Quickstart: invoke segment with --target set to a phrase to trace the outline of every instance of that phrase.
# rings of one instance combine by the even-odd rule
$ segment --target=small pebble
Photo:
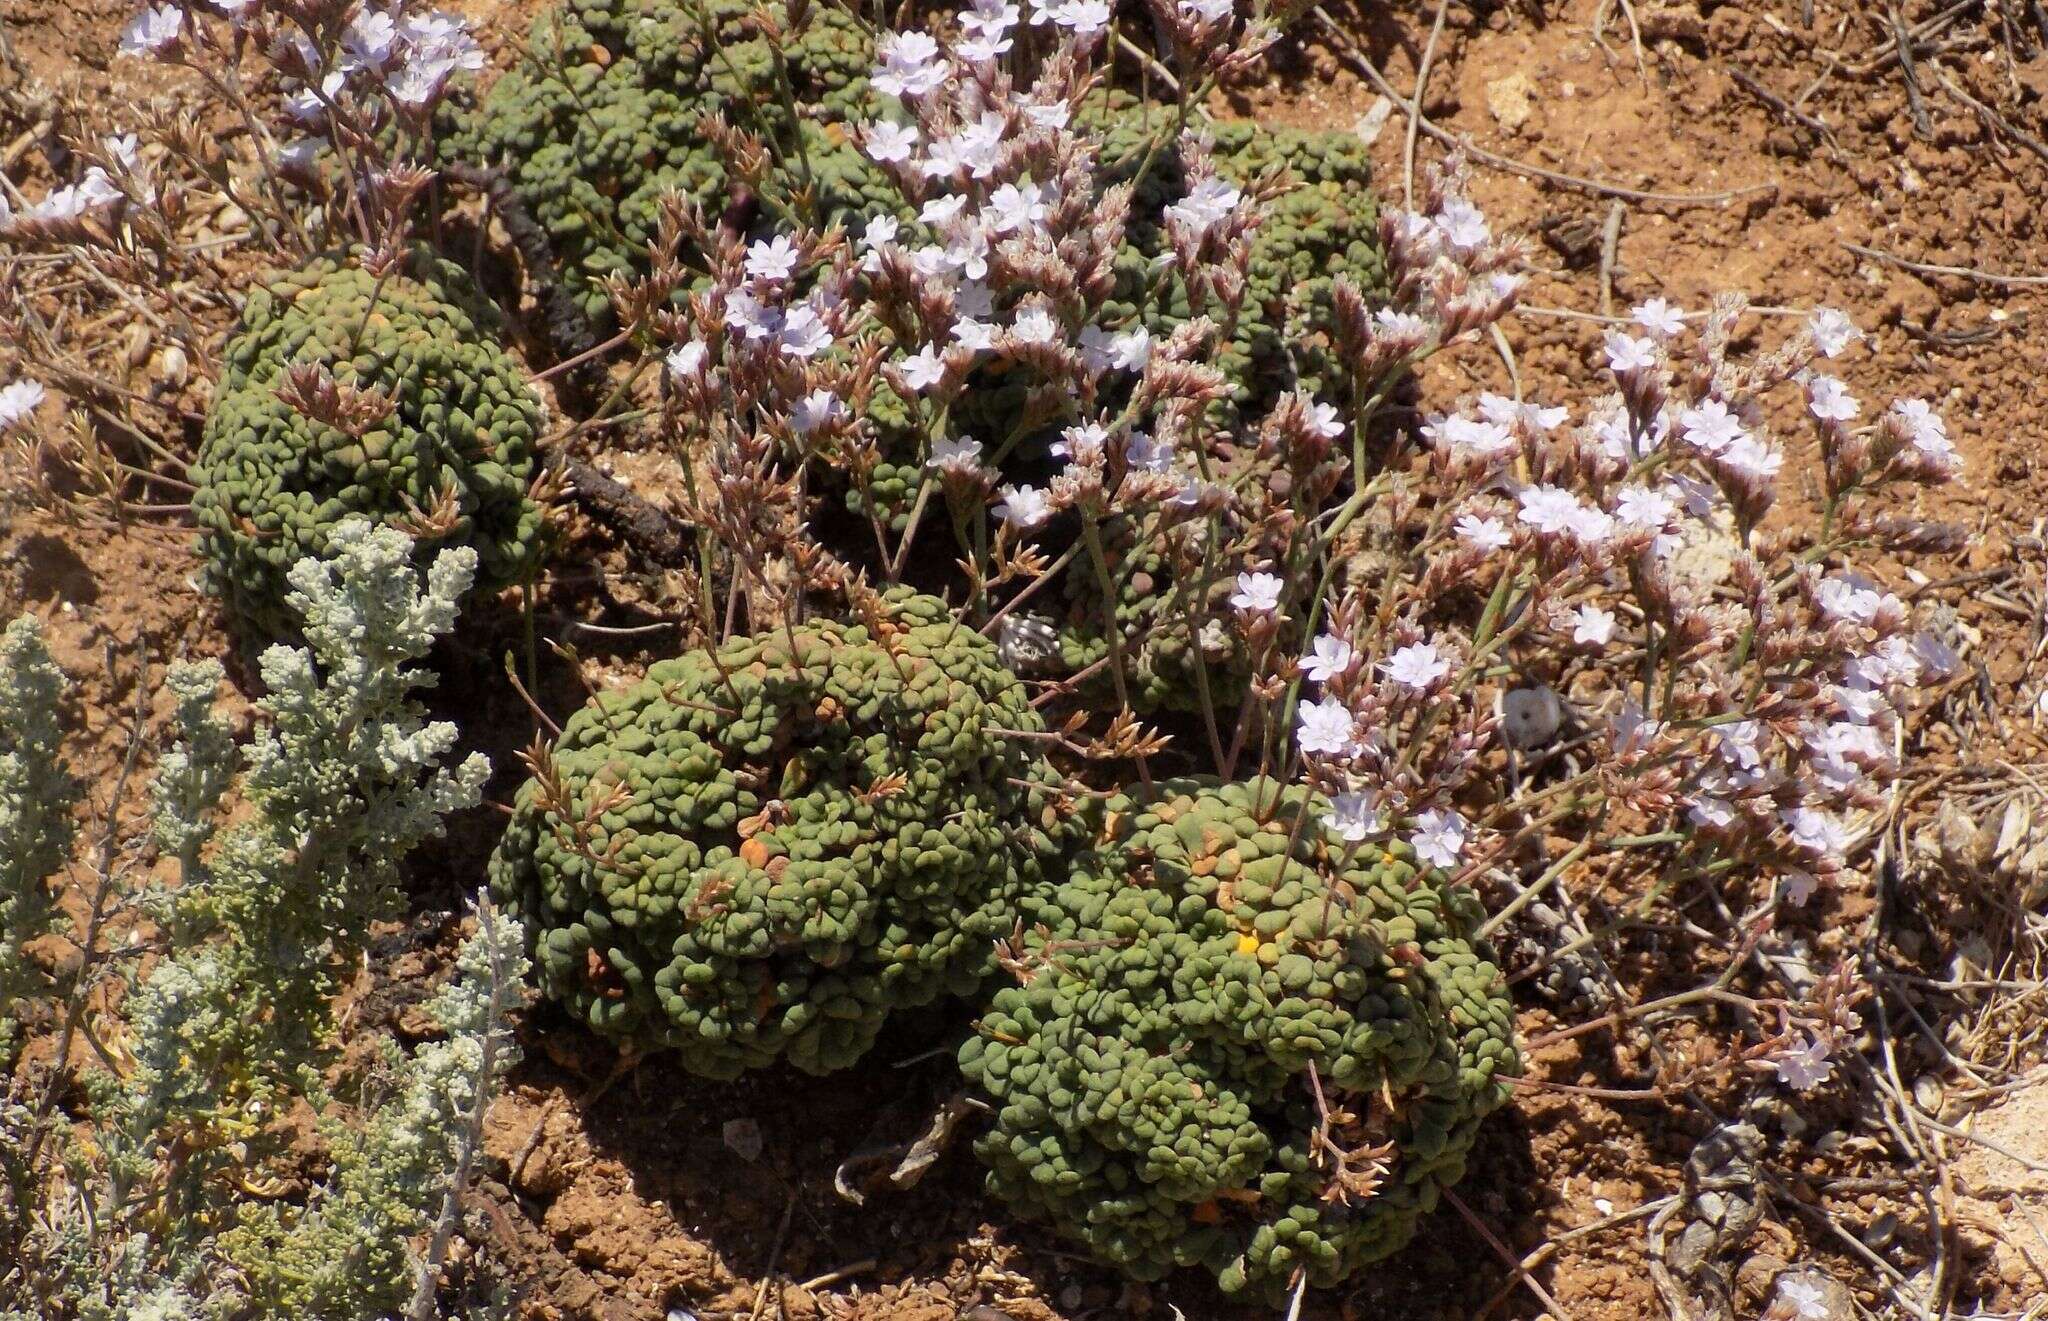
[[[727,1149],[744,1161],[751,1163],[759,1158],[764,1148],[764,1140],[758,1122],[751,1118],[739,1118],[725,1122],[722,1129],[722,1138]]]

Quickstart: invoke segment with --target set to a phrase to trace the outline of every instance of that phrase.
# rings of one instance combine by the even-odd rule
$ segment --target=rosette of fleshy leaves
[[[442,146],[448,158],[501,166],[520,199],[543,227],[562,277],[591,316],[611,315],[606,276],[643,274],[659,232],[661,198],[673,192],[743,228],[858,222],[893,205],[893,192],[849,142],[846,123],[867,101],[872,45],[858,18],[832,5],[759,5],[750,0],[568,0],[536,18],[522,57],[456,125]]]
[[[535,768],[491,867],[495,894],[533,933],[539,984],[581,1020],[636,1053],[672,1048],[690,1072],[725,1078],[782,1059],[809,1073],[844,1069],[867,1051],[892,1012],[973,991],[993,968],[993,940],[1030,919],[1066,839],[1059,780],[1036,752],[1042,723],[992,643],[953,617],[945,602],[902,589],[864,598],[859,618],[788,624],[655,664],[637,684],[599,696],[567,722],[551,749],[529,756]]]
[[[265,643],[290,636],[287,573],[302,557],[325,554],[335,526],[354,515],[413,534],[423,558],[441,548],[465,545],[478,555],[478,580],[488,591],[528,579],[538,568],[545,539],[541,507],[529,496],[544,413],[523,372],[498,341],[499,316],[462,269],[420,247],[366,268],[362,253],[324,255],[271,279],[247,298],[239,325],[223,351],[223,372],[191,474],[207,584],[252,642]]]
[[[1197,779],[1164,781],[1105,803],[1096,839],[1072,861],[1040,924],[1007,942],[1003,959],[1020,983],[997,992],[959,1058],[968,1081],[995,1107],[990,1130],[976,1143],[993,1192],[1141,1280],[1191,1265],[1214,1271],[1223,1290],[1281,1299],[1298,1283],[1335,1286],[1404,1246],[1445,1187],[1462,1177],[1482,1119],[1507,1099],[1506,1076],[1519,1071],[1505,983],[1474,935],[1481,915],[1473,894],[1417,861],[1406,845],[1351,847],[1323,834],[1317,797],[1269,778],[1234,784]]]

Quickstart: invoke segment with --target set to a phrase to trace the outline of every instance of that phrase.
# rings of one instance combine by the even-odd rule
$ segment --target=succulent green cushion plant
[[[1320,834],[1320,802],[1296,785],[1179,780],[1108,802],[1098,840],[1072,862],[1023,958],[1025,983],[1000,990],[959,1057],[968,1081],[996,1106],[994,1125],[978,1144],[992,1191],[1139,1279],[1191,1265],[1214,1271],[1224,1291],[1283,1296],[1300,1269],[1314,1285],[1336,1284],[1405,1244],[1442,1189],[1462,1177],[1480,1120],[1503,1102],[1517,1059],[1504,983],[1475,935],[1480,915],[1473,897],[1417,864],[1405,846],[1361,845],[1348,854]],[[1328,1134],[1351,1151],[1385,1146],[1377,1187],[1344,1191],[1315,1136],[1329,1115]]]
[[[850,210],[864,215],[888,202],[876,190],[887,185],[849,143],[839,125],[865,101],[873,48],[852,18],[831,6],[814,6],[784,56],[799,114],[793,119],[779,97],[773,48],[752,21],[756,0],[568,0],[535,20],[522,62],[499,79],[476,108],[456,124],[443,147],[451,156],[504,166],[517,193],[548,233],[563,276],[591,316],[605,315],[604,276],[645,271],[649,246],[657,236],[660,197],[672,190],[698,202],[713,220],[735,198],[723,158],[699,128],[711,113],[775,147],[771,192],[783,196],[808,183],[821,218]]]
[[[782,1058],[810,1073],[842,1069],[866,1052],[891,1010],[973,991],[993,966],[993,942],[1031,914],[1065,834],[1056,778],[1023,734],[1041,730],[1021,683],[998,663],[994,645],[955,619],[943,601],[894,589],[865,623],[813,621],[657,663],[638,684],[600,696],[569,720],[552,754],[555,788],[529,783],[491,867],[495,894],[536,936],[535,962],[542,987],[588,1024],[632,1050],[676,1049],[690,1071],[721,1078]]]
[[[519,366],[497,341],[497,317],[460,268],[417,249],[380,280],[348,257],[322,256],[252,292],[223,355],[223,372],[192,471],[194,512],[208,584],[250,640],[275,642],[296,632],[286,573],[300,558],[326,555],[332,529],[353,514],[380,525],[403,524],[415,535],[418,562],[451,545],[476,551],[478,583],[490,590],[524,579],[537,565],[543,542],[542,511],[528,498],[543,410]],[[384,397],[390,410],[356,436],[305,416],[279,391],[294,366],[320,366],[338,385]],[[453,522],[424,531],[437,509],[452,509]]]

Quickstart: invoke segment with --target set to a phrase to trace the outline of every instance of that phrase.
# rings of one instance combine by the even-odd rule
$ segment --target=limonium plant
[[[1285,176],[1232,184],[1209,166],[1200,102],[1272,40],[1270,24],[1191,4],[1151,4],[1181,96],[1136,160],[1107,160],[1088,126],[1089,96],[1108,75],[1105,15],[1087,3],[1025,9],[990,1],[922,28],[877,32],[873,85],[893,100],[857,136],[898,187],[902,205],[853,227],[735,230],[675,201],[649,279],[612,282],[624,341],[663,363],[658,438],[674,462],[697,549],[696,624],[708,638],[784,627],[856,582],[950,579],[961,623],[996,638],[1015,668],[1046,677],[1037,703],[1067,715],[1030,739],[1066,768],[1078,802],[1149,791],[1163,771],[1306,786],[1323,806],[1287,827],[1345,858],[1395,850],[1494,902],[1480,936],[1554,903],[1576,914],[1573,889],[1618,859],[1651,874],[1651,894],[1716,909],[1735,956],[1709,984],[1636,1004],[1608,976],[1606,1016],[1546,1036],[1549,1041],[1711,1000],[1745,1008],[1744,1040],[1714,1060],[1664,1060],[1654,1093],[1752,1077],[1803,1094],[1825,1087],[1854,1052],[1867,985],[1853,960],[1809,969],[1797,912],[1861,856],[1896,784],[1901,713],[1959,663],[1950,643],[1856,564],[1862,557],[1952,547],[1952,530],[1886,512],[1889,490],[1947,482],[1960,464],[1943,419],[1921,399],[1866,408],[1835,372],[1860,335],[1839,311],[1761,320],[1769,348],[1738,354],[1760,319],[1738,295],[1688,309],[1651,299],[1615,325],[1570,405],[1481,389],[1491,338],[1516,312],[1525,253],[1472,202],[1457,155],[1424,173],[1414,207],[1381,220],[1389,289],[1383,298],[1338,280],[1326,318],[1290,328],[1326,347],[1329,368],[1244,417],[1216,352],[1240,310],[1247,250]],[[1120,629],[1114,604],[1164,563],[1168,616],[1197,641],[1184,723],[1151,719],[1135,693],[1142,638]],[[883,400],[907,413],[921,472],[904,522],[869,516],[866,540],[823,533],[820,487],[868,482],[881,457]],[[1111,274],[1138,178],[1171,146],[1185,166],[1186,192],[1164,211],[1166,245],[1132,307]],[[1106,654],[1078,672],[1047,664],[1051,617],[1071,573],[1091,579]],[[1799,466],[1816,473],[1817,532],[1792,533],[1776,507]],[[1415,384],[1463,372],[1471,392],[1413,405]],[[1170,287],[1190,314],[1163,334],[1142,319]],[[1583,949],[1589,937],[1540,953],[1532,972]],[[1335,1146],[1316,1158],[1333,1181],[1348,1163]],[[1011,406],[991,417],[982,403],[996,381]],[[1752,968],[1764,989],[1729,989]]]
[[[1336,371],[1251,418],[1230,419],[1213,351],[1237,312],[1247,240],[1285,179],[1230,185],[1205,169],[1200,93],[1253,61],[1275,33],[1269,22],[1194,3],[1151,4],[1184,94],[1146,153],[1176,145],[1190,165],[1153,281],[1183,285],[1196,315],[1162,338],[1111,312],[1110,258],[1131,198],[1085,128],[1088,94],[1106,76],[1108,12],[1088,3],[1022,8],[989,0],[925,29],[878,33],[874,83],[895,105],[860,133],[917,220],[878,214],[859,233],[802,229],[743,237],[677,205],[668,228],[707,256],[694,282],[674,265],[616,299],[666,351],[662,438],[688,476],[687,513],[699,531],[703,623],[713,632],[801,614],[810,595],[850,576],[901,577],[938,556],[955,562],[961,619],[1029,659],[1035,613],[1070,563],[1095,575],[1110,602],[1133,570],[1117,545],[1159,547],[1177,570],[1175,594],[1211,662],[1193,671],[1198,726],[1171,733],[1143,723],[1123,685],[1132,639],[1106,618],[1111,714],[1053,735],[1083,762],[1121,761],[1141,781],[1155,762],[1304,782],[1328,798],[1321,830],[1348,851],[1403,840],[1420,859],[1506,897],[1490,929],[1615,852],[1658,870],[1660,890],[1705,883],[1730,910],[1746,956],[1858,854],[1893,781],[1899,712],[1958,663],[1950,645],[1854,563],[1861,554],[1950,545],[1949,530],[1885,513],[1887,489],[1947,482],[1960,464],[1942,417],[1917,398],[1866,407],[1834,372],[1861,335],[1832,308],[1790,324],[1765,353],[1736,354],[1757,319],[1737,295],[1688,310],[1654,298],[1606,335],[1598,377],[1574,386],[1575,407],[1481,391],[1417,411],[1396,399],[1439,354],[1466,363],[1516,307],[1524,255],[1471,202],[1457,157],[1428,172],[1412,209],[1381,222],[1392,295],[1378,306],[1340,282],[1328,322],[1298,328],[1331,344]],[[829,545],[810,526],[821,469],[861,481],[875,461],[872,403],[882,393],[909,402],[924,469],[906,528],[872,522],[870,547]],[[1854,978],[1820,1002],[1789,1003],[1750,1061],[1810,1088],[1853,1018]],[[1817,475],[1818,534],[1796,537],[1772,518],[1801,442]],[[959,421],[990,372],[1023,404],[993,425]],[[1225,705],[1211,670],[1234,652],[1249,669],[1241,700]],[[1541,707],[1533,744],[1504,721]],[[1042,698],[1051,703],[1085,676],[1065,675]],[[1570,736],[1570,759],[1541,755]]]

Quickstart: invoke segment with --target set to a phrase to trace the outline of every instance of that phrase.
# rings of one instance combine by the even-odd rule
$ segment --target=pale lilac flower
[[[1790,1321],[1828,1321],[1832,1314],[1827,1302],[1825,1290],[1812,1278],[1787,1274],[1778,1278],[1778,1299],[1792,1309],[1793,1315]],[[1779,1070],[1780,1078],[1789,1082],[1781,1063]],[[1826,1075],[1824,1071],[1817,1080],[1824,1080]],[[1806,1086],[1801,1084],[1801,1090],[1806,1090]]]
[[[1227,181],[1217,177],[1203,179],[1182,201],[1165,208],[1166,219],[1184,226],[1200,237],[1225,220],[1243,199],[1240,190]]]
[[[800,253],[787,235],[776,235],[772,239],[756,241],[747,248],[744,264],[745,274],[751,279],[773,282],[786,279],[794,272]]]
[[[1035,304],[1018,311],[1011,328],[1012,336],[1025,344],[1050,344],[1060,336],[1060,326],[1047,307]]]
[[[1820,308],[1811,313],[1808,325],[1817,351],[1825,358],[1835,359],[1862,337],[1862,333],[1845,313],[1833,308]]]
[[[1065,128],[1071,118],[1071,107],[1064,101],[1055,101],[1050,103],[1027,102],[1023,108],[1027,118],[1038,127],[1052,131],[1057,131]]]
[[[862,242],[867,248],[872,249],[895,241],[900,231],[900,224],[895,217],[887,215],[878,215],[867,220],[863,233]]]
[[[960,283],[954,291],[954,305],[956,315],[986,320],[992,313],[994,306],[993,292],[983,283],[977,280],[967,280]]]
[[[1752,435],[1744,434],[1736,439],[1719,457],[1721,462],[1731,469],[1765,481],[1775,478],[1782,468],[1784,460],[1783,454]]]
[[[1775,1061],[1777,1075],[1780,1081],[1802,1092],[1807,1092],[1827,1081],[1832,1074],[1834,1065],[1828,1057],[1832,1050],[1826,1041],[1818,1037],[1814,1037]]]
[[[1651,336],[1661,340],[1669,339],[1684,333],[1685,323],[1682,314],[1662,297],[1655,297],[1635,307],[1631,313],[1633,321]]]
[[[1309,409],[1309,427],[1315,434],[1324,439],[1334,440],[1344,435],[1346,428],[1337,408],[1331,404],[1319,401],[1312,404]]]
[[[1434,434],[1452,447],[1470,452],[1485,458],[1496,458],[1514,451],[1519,443],[1507,427],[1497,422],[1477,420],[1453,414],[1434,425]]]
[[[1573,493],[1560,488],[1544,485],[1533,485],[1523,489],[1518,496],[1520,507],[1519,520],[1535,528],[1539,533],[1577,536],[1576,529],[1588,507]]]
[[[1053,457],[1090,464],[1099,463],[1107,444],[1108,430],[1098,422],[1086,422],[1063,428],[1060,439],[1049,443],[1048,451]]]
[[[1876,720],[1890,708],[1881,692],[1870,689],[1839,685],[1830,685],[1827,691],[1830,698],[1848,719],[1867,724]]]
[[[1066,0],[1053,15],[1055,23],[1071,30],[1077,38],[1088,40],[1107,30],[1112,20],[1111,5],[1104,0]]]
[[[972,317],[960,317],[952,327],[952,337],[955,344],[976,353],[992,351],[995,347],[998,326]]]
[[[1434,645],[1427,643],[1414,643],[1396,650],[1379,668],[1392,681],[1417,692],[1428,691],[1449,674],[1451,669],[1450,663],[1441,656]]]
[[[1561,406],[1547,407],[1490,392],[1479,395],[1478,404],[1481,415],[1486,421],[1505,427],[1520,425],[1537,434],[1545,434],[1554,430],[1569,418],[1569,410]]]
[[[1939,459],[1951,458],[1955,453],[1955,448],[1947,430],[1945,422],[1925,400],[1909,398],[1896,401],[1890,410],[1904,422],[1912,444],[1921,451]]]
[[[1648,720],[1640,704],[1632,697],[1625,701],[1612,720],[1613,747],[1618,755],[1626,755],[1647,752],[1664,730],[1664,722]]]
[[[1809,806],[1799,805],[1781,811],[1780,816],[1793,845],[1823,858],[1840,860],[1854,838],[1848,827],[1835,815]]]
[[[45,388],[35,380],[21,379],[0,388],[0,435],[10,431],[30,418],[46,396]]]
[[[1848,391],[1843,382],[1831,376],[1819,375],[1811,378],[1808,384],[1809,408],[1813,416],[1824,421],[1849,422],[1860,414],[1860,404]]]
[[[843,402],[831,390],[819,389],[809,392],[792,411],[790,417],[791,427],[800,435],[808,435],[821,428],[832,424],[848,414]]]
[[[1446,870],[1457,865],[1467,839],[1468,823],[1457,813],[1441,809],[1433,809],[1418,815],[1408,842],[1424,865]]]
[[[307,128],[317,130],[326,123],[330,104],[339,96],[346,83],[347,75],[339,70],[325,76],[318,91],[310,87],[303,88],[287,97],[285,103],[286,112]]]
[[[119,40],[118,49],[121,54],[162,59],[175,50],[182,35],[184,13],[177,5],[164,4],[146,8],[126,25]]]
[[[1813,768],[1825,784],[1838,792],[1846,792],[1864,777],[1862,763],[1881,761],[1886,752],[1875,729],[1868,725],[1847,721],[1835,721],[1808,731],[1806,742]]]
[[[1680,414],[1678,426],[1681,438],[1694,449],[1707,454],[1719,454],[1747,434],[1739,418],[1734,415],[1721,400],[1710,398]]]
[[[1003,487],[1000,493],[1002,498],[996,512],[1003,522],[1022,531],[1028,531],[1042,524],[1050,517],[1051,509],[1047,491],[1027,485]]]
[[[1669,486],[1677,491],[1686,511],[1695,518],[1706,520],[1711,517],[1716,507],[1717,490],[1709,483],[1683,473],[1674,473],[1669,474]]]
[[[666,364],[671,377],[679,383],[698,374],[702,369],[708,354],[707,346],[703,342],[693,340],[674,349],[667,355]]]
[[[1926,672],[1927,676],[1938,680],[1948,678],[1960,669],[1961,658],[1957,650],[1931,632],[1922,631],[1914,635],[1911,643],[1914,655]]]
[[[1618,376],[1653,369],[1658,365],[1657,349],[1653,341],[1612,331],[1605,339],[1605,351],[1610,369]]]
[[[1163,474],[1171,471],[1176,451],[1171,441],[1158,439],[1143,431],[1133,431],[1125,442],[1125,460],[1131,471]]]
[[[1113,337],[1099,326],[1091,323],[1081,329],[1076,342],[1084,364],[1091,375],[1098,375],[1110,369],[1114,359],[1110,346]]]
[[[783,319],[781,313],[763,303],[745,290],[734,290],[725,297],[724,322],[729,329],[738,330],[748,342],[758,342],[775,336],[782,326]]]
[[[946,245],[946,262],[970,282],[979,282],[988,275],[989,237],[979,226],[963,229]]]
[[[1588,604],[1578,607],[1573,616],[1573,642],[1577,645],[1596,649],[1603,647],[1612,639],[1617,623],[1616,617],[1608,610]]]
[[[442,11],[431,11],[406,18],[400,24],[401,35],[409,43],[416,58],[473,73],[481,71],[486,62],[483,50],[470,34],[467,20],[458,15]]]
[[[343,67],[352,71],[363,70],[380,71],[390,64],[396,54],[399,34],[395,19],[390,13],[365,7],[352,17],[342,36]]]
[[[872,160],[884,163],[896,163],[908,160],[921,135],[915,126],[885,121],[877,121],[868,125],[862,134],[864,151]]]
[[[1742,772],[1755,773],[1761,770],[1765,727],[1760,721],[1749,719],[1735,721],[1712,727],[1711,731],[1718,753],[1724,762]]]
[[[1361,843],[1384,830],[1385,823],[1378,795],[1370,791],[1351,791],[1331,796],[1329,809],[1324,818],[1325,828],[1332,837],[1349,844]]]
[[[990,195],[984,214],[994,233],[1002,234],[1035,229],[1042,225],[1049,212],[1042,187],[1033,183],[1019,185],[1004,183]]]
[[[1233,14],[1233,0],[1180,0],[1179,8],[1182,14],[1199,22],[1216,23],[1227,21]]]
[[[960,475],[972,475],[980,470],[982,444],[974,438],[943,438],[934,442],[927,466],[944,473],[948,472]],[[1044,521],[1042,512],[1036,521]]]
[[[47,201],[51,206],[51,212],[66,218],[73,218],[121,200],[124,194],[100,166],[90,166],[78,183],[53,194]]]
[[[882,94],[899,97],[923,95],[934,90],[944,82],[947,75],[944,61],[940,59],[937,44],[928,34],[917,30],[884,36],[877,49],[882,61],[871,77],[871,85]]]
[[[784,316],[777,337],[779,346],[787,355],[807,359],[832,346],[834,342],[833,336],[814,307],[804,302],[790,308]]]
[[[1823,614],[1829,618],[1861,625],[1869,625],[1890,597],[1869,580],[1853,574],[1822,579],[1815,587],[1815,596]]]
[[[1713,795],[1700,795],[1691,802],[1687,810],[1688,819],[1696,827],[1711,829],[1726,829],[1734,823],[1736,815],[1733,805],[1723,798]]]
[[[1285,584],[1278,576],[1263,572],[1248,572],[1238,574],[1230,603],[1237,609],[1253,613],[1272,613],[1278,611]]]
[[[1638,437],[1628,414],[1617,409],[1595,422],[1591,429],[1603,453],[1617,461],[1630,462],[1644,452],[1650,452],[1660,448],[1668,437],[1670,428],[1668,418],[1662,412],[1656,416],[1648,436]]]
[[[110,157],[124,170],[132,174],[142,167],[137,135],[130,134],[104,136],[101,143]]]
[[[414,111],[423,111],[439,98],[453,72],[453,66],[443,60],[408,57],[395,73],[387,76],[384,84],[394,100]]]
[[[955,57],[971,65],[984,66],[993,63],[1012,48],[1013,41],[1006,35],[965,34],[952,45]]]
[[[1002,0],[973,0],[970,8],[962,13],[959,20],[962,27],[971,30],[989,32],[1003,31],[1016,24],[1020,14],[1019,8]]]
[[[1350,755],[1357,745],[1355,720],[1349,708],[1336,698],[1325,698],[1316,702],[1304,702],[1299,705],[1297,716],[1297,744],[1303,755],[1341,756]]]
[[[922,393],[940,384],[945,376],[945,369],[942,359],[933,346],[926,345],[917,352],[901,360],[899,367],[904,381],[912,390]]]
[[[1430,341],[1433,331],[1429,322],[1419,315],[1390,308],[1380,308],[1373,315],[1373,327],[1376,334],[1383,339],[1405,344],[1412,343],[1418,347]]]
[[[1471,253],[1485,246],[1491,239],[1490,229],[1481,211],[1467,200],[1454,197],[1446,200],[1437,219],[1437,226],[1447,246],[1460,253]]]
[[[1782,877],[1783,884],[1781,894],[1784,902],[1796,907],[1803,907],[1810,899],[1818,887],[1817,877],[1810,871],[1789,868]]]
[[[1125,371],[1142,371],[1150,362],[1154,346],[1153,336],[1147,328],[1140,326],[1129,331],[1113,336],[1109,343],[1112,366]]]
[[[985,179],[994,173],[1001,163],[1001,152],[1007,125],[1003,114],[986,110],[976,121],[954,136],[954,155],[960,165],[976,178]]]
[[[1326,683],[1349,670],[1355,662],[1356,654],[1348,640],[1331,634],[1323,634],[1316,639],[1309,653],[1301,658],[1299,664],[1302,673],[1313,682]]]
[[[312,138],[303,138],[280,147],[275,158],[277,167],[281,173],[302,178],[315,177],[318,157],[322,144],[320,140]]]
[[[1623,527],[1641,531],[1661,532],[1667,528],[1677,513],[1677,501],[1668,491],[1637,486],[1627,486],[1618,491],[1613,516]]]
[[[1454,532],[1469,545],[1481,550],[1490,552],[1504,548],[1511,543],[1511,535],[1506,526],[1497,519],[1489,516],[1467,513],[1460,516],[1454,524]]]
[[[944,224],[960,216],[969,200],[964,194],[953,193],[939,195],[926,202],[921,209],[919,218],[924,224],[936,226]]]
[[[1559,534],[1568,532],[1571,517],[1579,503],[1577,497],[1568,491],[1551,486],[1533,485],[1522,490],[1518,498],[1521,509],[1519,520],[1532,526],[1542,533]]]

